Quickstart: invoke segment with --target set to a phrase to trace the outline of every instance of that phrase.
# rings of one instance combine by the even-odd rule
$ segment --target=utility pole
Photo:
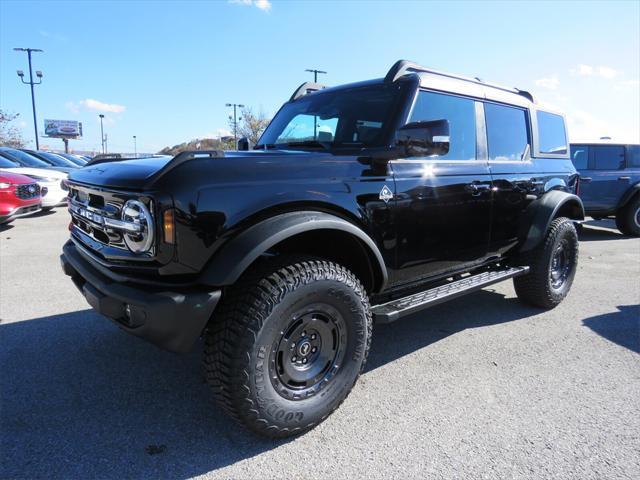
[[[134,158],[137,158],[137,139],[136,135],[133,135],[134,149]]]
[[[234,144],[236,151],[238,147],[237,142],[237,121],[242,119],[241,118],[237,118],[237,108],[244,108],[243,104],[228,103],[224,105],[227,107],[233,107],[233,116],[234,138]]]
[[[328,74],[326,73],[328,72],[315,69],[307,69],[304,71],[309,72],[314,74],[314,82],[317,83],[317,78],[318,74]]]
[[[105,138],[103,128],[103,124],[104,114],[99,114],[101,130],[101,144],[102,154],[106,153],[105,152]]]
[[[109,135],[105,134],[104,139],[104,152],[105,154],[108,153],[107,140],[108,142],[108,136]]]
[[[39,82],[34,82],[32,68],[32,57],[31,59],[32,52],[42,52],[42,49],[24,48],[14,48],[15,51],[27,52],[29,68],[29,82],[24,81],[24,72],[18,69],[17,74],[21,78],[22,83],[30,85],[31,91],[32,106],[34,123],[35,136],[36,150],[39,150],[39,142],[38,137],[37,122],[35,102],[34,85],[38,85],[42,83],[42,79],[43,75],[41,71],[36,71],[36,75],[39,79]]]

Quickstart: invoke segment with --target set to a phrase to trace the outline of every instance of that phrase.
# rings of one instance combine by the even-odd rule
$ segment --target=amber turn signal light
[[[164,211],[163,216],[163,224],[164,242],[170,244],[175,244],[175,213],[174,209],[169,209]]]

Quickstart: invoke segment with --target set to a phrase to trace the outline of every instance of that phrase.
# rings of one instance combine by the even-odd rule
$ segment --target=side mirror
[[[238,140],[237,150],[242,151],[246,151],[250,150],[251,146],[251,143],[249,139],[245,137],[243,137]]]
[[[420,156],[443,155],[448,153],[450,144],[449,133],[449,124],[448,120],[442,119],[437,120],[412,122],[405,125],[398,130],[396,144],[404,149],[407,156]]]

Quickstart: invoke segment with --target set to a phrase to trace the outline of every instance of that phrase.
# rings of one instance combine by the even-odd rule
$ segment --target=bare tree
[[[25,147],[25,142],[18,127],[13,126],[12,123],[15,119],[19,117],[19,114],[13,114],[0,110],[0,146],[16,148]]]
[[[237,130],[239,138],[244,137],[248,138],[254,146],[258,141],[263,132],[271,121],[261,109],[256,115],[250,107],[244,107],[241,112],[241,118],[238,122]],[[233,119],[230,119],[230,126],[233,131]]]

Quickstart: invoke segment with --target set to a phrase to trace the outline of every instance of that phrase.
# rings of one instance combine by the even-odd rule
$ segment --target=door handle
[[[580,177],[580,182],[588,183],[592,181],[592,177]]]
[[[465,185],[465,189],[474,196],[480,195],[483,191],[488,191],[491,187],[487,184],[482,184],[473,183]]]
[[[632,178],[629,176],[622,176],[617,178],[619,179],[617,180],[622,181],[628,181]]]

